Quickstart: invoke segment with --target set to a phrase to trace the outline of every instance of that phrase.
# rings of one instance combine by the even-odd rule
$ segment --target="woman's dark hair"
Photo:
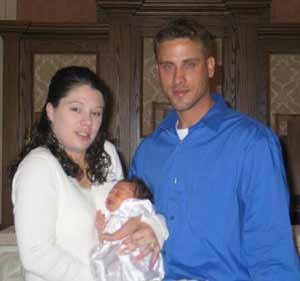
[[[137,177],[133,177],[129,179],[123,179],[118,182],[123,182],[133,184],[134,186],[134,194],[135,198],[140,199],[147,199],[151,201],[153,204],[153,195],[149,188],[143,180]]]
[[[68,95],[70,90],[83,85],[87,85],[96,90],[100,91],[103,97],[106,109],[108,105],[108,89],[96,74],[88,68],[77,66],[70,66],[58,70],[52,78],[50,82],[47,99],[43,108],[42,109],[39,121],[33,126],[30,139],[23,149],[18,160],[11,167],[11,175],[13,176],[19,164],[28,153],[35,148],[42,146],[47,147],[58,160],[67,175],[79,179],[83,176],[83,172],[78,164],[73,161],[71,157],[68,156],[59,143],[51,127],[51,121],[47,118],[46,107],[49,102],[55,109],[59,104],[60,100]],[[102,124],[95,138],[95,139],[86,152],[85,159],[87,163],[87,176],[91,182],[103,183],[106,179],[108,173],[108,169],[111,164],[110,156],[104,151],[104,144],[106,137]],[[105,118],[106,112],[105,109],[104,116]]]
[[[154,38],[153,44],[155,56],[157,57],[157,54],[160,44],[166,41],[177,39],[186,38],[191,40],[200,42],[202,45],[205,57],[207,58],[213,55],[215,46],[214,45],[213,37],[209,31],[195,20],[188,18],[183,17],[179,17],[170,21],[158,32]]]

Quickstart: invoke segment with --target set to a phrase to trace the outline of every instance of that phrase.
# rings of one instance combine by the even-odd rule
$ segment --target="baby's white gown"
[[[163,263],[161,255],[159,257],[156,263],[152,269],[150,268],[151,254],[145,257],[143,260],[135,261],[134,257],[139,254],[139,250],[136,250],[129,254],[120,255],[116,252],[120,247],[122,240],[111,242],[105,241],[97,246],[91,253],[91,264],[96,281],[160,281],[163,279],[164,275]],[[131,199],[126,199],[121,205],[118,210],[115,211],[110,214],[105,228],[103,232],[106,233],[112,233],[118,230],[129,218],[137,216],[149,217],[155,214],[154,208],[149,200]]]

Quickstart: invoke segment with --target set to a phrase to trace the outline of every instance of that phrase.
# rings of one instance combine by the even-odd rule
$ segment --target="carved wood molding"
[[[23,35],[28,35],[32,37],[36,36],[41,37],[74,37],[79,36],[83,38],[85,37],[100,38],[108,37],[109,27],[107,24],[101,24],[97,23],[93,24],[89,23],[35,23],[28,22],[8,21],[0,21],[0,34],[4,36],[15,33]]]
[[[111,11],[112,13],[116,13],[133,12],[140,8],[142,5],[143,1],[139,0],[136,1],[132,0],[97,0],[97,8],[99,9],[103,9],[107,11]]]
[[[155,15],[166,14],[170,15],[179,14],[189,15],[198,14],[228,14],[229,12],[223,0],[201,1],[192,0],[194,1],[181,1],[177,0],[171,1],[165,1],[145,0],[142,6],[138,12],[137,10],[137,14],[143,15],[144,14]]]
[[[258,35],[259,39],[268,40],[268,39],[272,40],[276,39],[280,39],[285,40],[283,39],[290,40],[299,40],[300,36],[300,24],[270,24],[266,25],[259,25],[258,28]]]
[[[270,0],[253,0],[249,1],[239,0],[224,0],[231,11],[239,13],[252,14],[259,14],[265,11],[269,11],[270,10],[272,1]]]
[[[126,13],[133,15],[154,15],[152,16],[165,15],[183,14],[187,15],[198,14],[204,15],[202,14],[229,14],[236,13],[257,15],[270,10],[272,0],[250,0],[246,1],[242,0],[188,0],[184,1],[180,0],[142,0],[138,1],[122,0],[97,0],[97,12],[98,16]]]
[[[29,22],[14,21],[10,20],[12,21],[0,21],[0,32],[2,35],[6,35],[12,33],[17,33],[24,32],[28,27]]]

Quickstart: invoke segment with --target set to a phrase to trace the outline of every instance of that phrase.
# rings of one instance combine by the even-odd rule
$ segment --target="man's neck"
[[[206,114],[214,104],[214,100],[211,98],[206,101],[200,106],[189,109],[191,110],[183,111],[177,111],[178,117],[179,118],[178,123],[178,129],[190,128],[191,127],[200,121]]]

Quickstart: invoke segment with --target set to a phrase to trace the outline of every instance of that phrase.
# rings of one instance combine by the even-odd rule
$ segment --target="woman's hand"
[[[106,222],[104,214],[99,210],[98,210],[96,214],[96,228],[98,232],[100,242],[101,241],[103,240],[102,238],[102,234],[105,228],[106,224]]]
[[[140,249],[140,254],[135,258],[138,260],[142,259],[152,252],[151,267],[153,267],[159,255],[160,247],[157,239],[151,227],[146,223],[142,222],[140,217],[135,217],[129,219],[119,230],[112,234],[105,234],[101,235],[102,240],[112,241],[124,239],[122,243],[123,246],[120,253],[127,253],[133,251],[138,248]]]

